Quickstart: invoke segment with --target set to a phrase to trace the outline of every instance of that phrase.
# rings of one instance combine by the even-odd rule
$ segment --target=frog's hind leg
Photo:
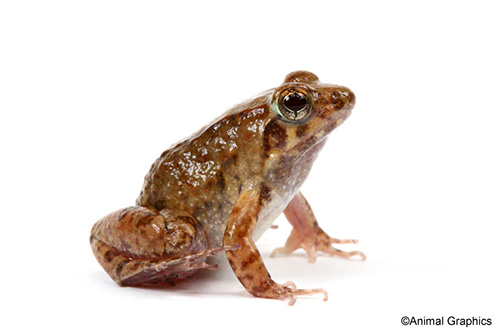
[[[206,259],[210,256],[222,251],[235,250],[235,247],[226,246],[200,251],[196,253],[182,256],[176,259],[135,259],[122,254],[105,243],[94,238],[92,242],[94,253],[96,257],[106,271],[113,279],[117,283],[122,286],[131,285],[144,285],[173,280],[174,279],[186,279],[192,277],[195,271],[202,269],[217,269],[218,265],[211,265],[206,263]]]
[[[178,211],[163,211],[159,212],[142,207],[129,207],[110,214],[99,221],[93,227],[90,239],[91,245],[97,260],[114,281],[121,285],[139,285],[148,284],[175,279],[183,279],[191,277],[197,269],[214,269],[218,266],[206,263],[207,258],[219,252],[235,249],[231,247],[220,247],[208,249],[206,237],[203,231],[192,216]]]

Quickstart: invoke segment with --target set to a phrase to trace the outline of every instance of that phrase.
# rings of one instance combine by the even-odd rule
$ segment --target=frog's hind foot
[[[156,258],[151,259],[143,258],[132,258],[119,252],[105,243],[97,239],[93,239],[96,257],[116,283],[122,286],[145,285],[149,285],[174,280],[191,278],[196,271],[200,269],[206,269],[213,270],[218,268],[218,265],[211,265],[206,262],[207,258],[221,252],[239,249],[239,245],[231,246],[223,246],[185,255],[175,259],[166,258],[163,260]]]
[[[197,269],[215,269],[217,265],[210,265],[206,263],[206,258],[219,252],[237,249],[237,246],[225,246],[208,249],[209,243],[203,230],[195,219],[190,214],[175,210],[165,210],[159,211],[149,208],[137,206],[132,206],[114,212],[104,217],[95,224],[91,232],[90,243],[97,260],[114,281],[121,285],[135,285],[148,284],[175,279],[184,279],[192,276]]]
[[[207,258],[221,252],[235,250],[239,248],[238,244],[236,246],[223,246],[198,252],[184,256],[180,258],[162,261],[146,261],[141,269],[137,271],[133,274],[125,278],[121,281],[121,285],[144,285],[173,280],[176,279],[190,279],[196,271],[200,269],[205,269],[214,270],[218,268],[217,264],[212,265],[206,262]]]

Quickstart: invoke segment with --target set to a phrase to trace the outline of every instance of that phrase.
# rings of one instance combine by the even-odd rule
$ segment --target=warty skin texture
[[[216,268],[205,262],[207,257],[225,250],[231,266],[239,280],[249,292],[256,296],[289,300],[293,304],[297,295],[319,293],[327,294],[323,289],[296,289],[293,284],[278,284],[272,280],[254,243],[282,211],[294,227],[285,247],[275,252],[288,254],[298,248],[303,248],[308,252],[310,260],[314,260],[317,250],[347,258],[357,254],[364,260],[362,252],[343,252],[332,247],[332,243],[357,242],[353,240],[340,240],[331,238],[319,227],[308,203],[299,191],[329,134],[349,116],[355,102],[355,95],[346,87],[319,83],[318,78],[310,72],[298,71],[289,74],[281,86],[266,91],[255,97],[235,106],[204,128],[166,151],[154,162],[145,178],[144,185],[135,206],[117,211],[98,221],[91,232],[91,244],[97,259],[115,281],[123,285],[150,283],[189,276],[199,268]]]

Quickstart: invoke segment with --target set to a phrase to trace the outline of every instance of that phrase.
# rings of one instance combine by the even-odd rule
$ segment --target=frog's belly
[[[199,214],[195,216],[202,226],[209,241],[211,247],[223,246],[223,237],[229,217],[234,206],[232,205],[224,205],[222,209],[217,211],[213,211],[209,213],[205,211],[204,214]],[[292,188],[293,192],[283,193],[280,195],[267,202],[261,208],[257,217],[257,224],[254,236],[255,241],[260,238],[265,231],[269,228],[277,217],[281,214],[295,194],[298,189]]]
[[[272,224],[276,219],[283,211],[287,207],[288,202],[284,203],[276,203],[273,207],[269,207],[262,212],[259,217],[257,226],[254,235],[254,241],[258,240],[263,234],[267,229],[269,229]]]
[[[287,206],[298,190],[298,186],[291,186],[286,190],[281,192],[281,195],[275,195],[272,200],[266,203],[265,206],[261,207],[261,211],[259,213],[257,226],[254,235],[254,241],[258,240],[262,235],[272,224],[276,219],[284,210]]]

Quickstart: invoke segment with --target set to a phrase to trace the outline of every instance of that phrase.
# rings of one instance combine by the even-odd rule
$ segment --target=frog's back
[[[215,244],[219,243],[225,228],[225,223],[232,210],[244,183],[250,179],[254,180],[262,175],[263,162],[254,156],[262,156],[262,136],[266,123],[266,115],[268,111],[265,104],[243,111],[236,108],[197,133],[166,151],[155,161],[145,178],[144,186],[137,201],[138,206],[149,207],[159,211],[163,209],[173,209],[188,212],[200,222],[208,236]]]

